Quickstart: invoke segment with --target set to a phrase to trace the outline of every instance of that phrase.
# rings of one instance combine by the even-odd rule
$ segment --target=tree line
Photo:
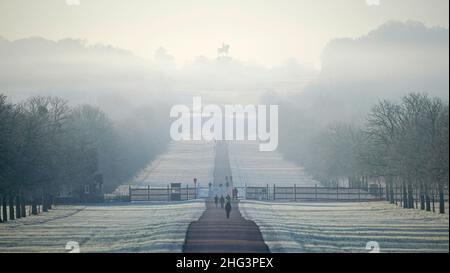
[[[71,107],[67,101],[58,97],[32,97],[17,104],[10,103],[5,95],[0,95],[0,198],[1,202],[0,221],[2,222],[26,216],[30,213],[34,215],[50,209],[62,186],[71,187],[73,196],[78,197],[82,196],[84,185],[100,179],[104,192],[109,192],[132,177],[154,157],[163,150],[168,140],[164,133],[169,131],[160,113],[150,108],[142,108],[129,118],[119,122],[114,122],[99,108],[89,105],[82,105]]]
[[[281,139],[298,145],[299,149],[294,149],[290,146],[281,147],[289,157],[298,161],[304,166],[307,172],[311,174],[325,185],[337,185],[341,181],[345,181],[348,187],[367,187],[375,181],[385,186],[387,200],[391,203],[400,203],[405,208],[418,208],[429,211],[434,210],[434,197],[439,200],[439,213],[445,213],[446,191],[448,195],[449,175],[449,103],[439,98],[432,98],[425,94],[412,93],[405,96],[399,101],[382,100],[371,109],[362,124],[356,125],[343,122],[334,122],[320,128],[313,128],[313,133],[303,133],[307,130],[296,130],[305,134],[288,138],[289,131],[282,133]],[[309,123],[302,120],[296,120],[303,129],[308,128]],[[287,114],[292,114],[292,110]]]

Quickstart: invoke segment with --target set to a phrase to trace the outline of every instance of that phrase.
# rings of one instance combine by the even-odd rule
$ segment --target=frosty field
[[[297,166],[293,163],[283,159],[282,155],[277,151],[271,152],[263,152],[259,151],[258,143],[250,141],[241,141],[237,142],[229,142],[229,152],[230,164],[233,175],[234,185],[237,186],[260,186],[276,184],[278,186],[292,186],[295,184],[300,187],[312,187],[320,182],[315,181],[305,173],[302,167]]]
[[[348,203],[275,203],[251,201],[243,201],[240,205],[241,212],[245,218],[255,221],[260,228],[266,243],[272,252],[369,252],[365,249],[367,241],[377,241],[380,246],[380,252],[449,252],[449,214],[442,215],[416,210],[406,210],[384,202]]]
[[[179,141],[177,142],[171,142],[167,152],[160,156],[155,160],[146,168],[137,175],[132,184],[137,185],[163,186],[164,187],[173,182],[186,183],[192,183],[193,178],[197,178],[199,183],[204,186],[208,185],[212,180],[214,165],[214,142],[200,141]]]
[[[66,252],[65,247],[67,242],[74,241],[79,243],[81,252],[181,252],[185,237],[186,231],[190,222],[199,218],[205,208],[204,201],[190,201],[190,202],[159,204],[142,204],[83,206],[57,206],[48,213],[25,218],[0,225],[0,252]]]
[[[375,241],[379,244],[381,252],[448,252],[449,242],[449,216],[416,210],[407,210],[384,202],[331,202],[289,203],[240,200],[239,210],[246,219],[254,221],[261,232],[264,240],[271,252],[368,252],[365,245],[370,241]],[[95,205],[57,206],[48,213],[24,218],[0,225],[0,252],[68,252],[65,248],[69,241],[79,242],[81,252],[181,252],[188,228],[190,223],[199,219],[206,208],[203,199],[183,202],[168,202],[118,203]],[[214,142],[175,142],[170,144],[168,152],[160,156],[137,176],[132,184],[138,186],[166,186],[172,182],[191,183],[195,176],[203,187],[213,180],[214,173],[215,151]],[[282,186],[313,186],[318,183],[309,177],[302,169],[287,161],[277,152],[258,152],[258,143],[240,142],[231,142],[228,146],[231,169],[233,176],[234,186],[276,184]],[[129,189],[126,184],[123,189]]]

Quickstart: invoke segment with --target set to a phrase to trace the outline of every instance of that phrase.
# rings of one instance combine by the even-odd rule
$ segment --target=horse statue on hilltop
[[[217,51],[218,55],[221,56],[227,55],[229,53],[230,45],[223,43],[221,48],[218,48]]]

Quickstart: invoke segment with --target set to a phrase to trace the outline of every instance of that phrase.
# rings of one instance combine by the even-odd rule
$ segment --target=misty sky
[[[304,63],[319,67],[322,50],[330,39],[341,37],[358,37],[365,34],[389,20],[414,20],[423,22],[428,26],[442,26],[448,28],[449,8],[449,0],[380,0],[380,5],[370,6],[363,0],[239,0],[218,1],[210,0],[126,0],[80,0],[80,5],[67,5],[66,1],[75,2],[77,0],[0,0],[0,36],[10,40],[37,36],[57,40],[67,37],[85,39],[91,44],[98,43],[108,44],[128,50],[141,57],[152,58],[156,49],[162,46],[181,64],[200,55],[215,57],[217,48],[224,42],[231,45],[231,56],[243,60],[271,66],[293,57]],[[366,0],[374,3],[378,0]]]

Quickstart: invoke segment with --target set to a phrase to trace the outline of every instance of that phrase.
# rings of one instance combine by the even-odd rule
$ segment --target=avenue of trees
[[[357,126],[340,122],[336,122],[322,128],[309,128],[301,121],[302,130],[304,134],[292,139],[287,139],[288,131],[280,138],[297,144],[298,149],[290,149],[291,146],[281,147],[288,156],[300,162],[310,174],[325,185],[334,186],[341,181],[346,181],[346,185],[350,187],[368,187],[370,183],[382,184],[386,189],[386,199],[392,203],[400,204],[405,208],[418,208],[429,211],[437,210],[441,213],[445,213],[445,201],[448,194],[449,176],[449,104],[438,98],[431,98],[425,94],[410,93],[397,102],[384,100],[375,105],[369,113],[364,124]],[[438,209],[434,207],[435,201],[439,203]],[[290,150],[294,152],[285,152]]]
[[[35,214],[51,209],[54,200],[63,185],[70,186],[75,197],[83,191],[83,185],[94,181],[96,177],[101,176],[104,191],[109,192],[129,179],[165,147],[167,140],[162,132],[167,132],[165,125],[155,113],[148,109],[143,109],[132,119],[114,123],[98,108],[88,105],[69,107],[68,102],[58,97],[32,97],[18,104],[9,103],[6,96],[0,94],[0,198],[1,204],[0,218],[1,222],[27,216],[27,213]]]

